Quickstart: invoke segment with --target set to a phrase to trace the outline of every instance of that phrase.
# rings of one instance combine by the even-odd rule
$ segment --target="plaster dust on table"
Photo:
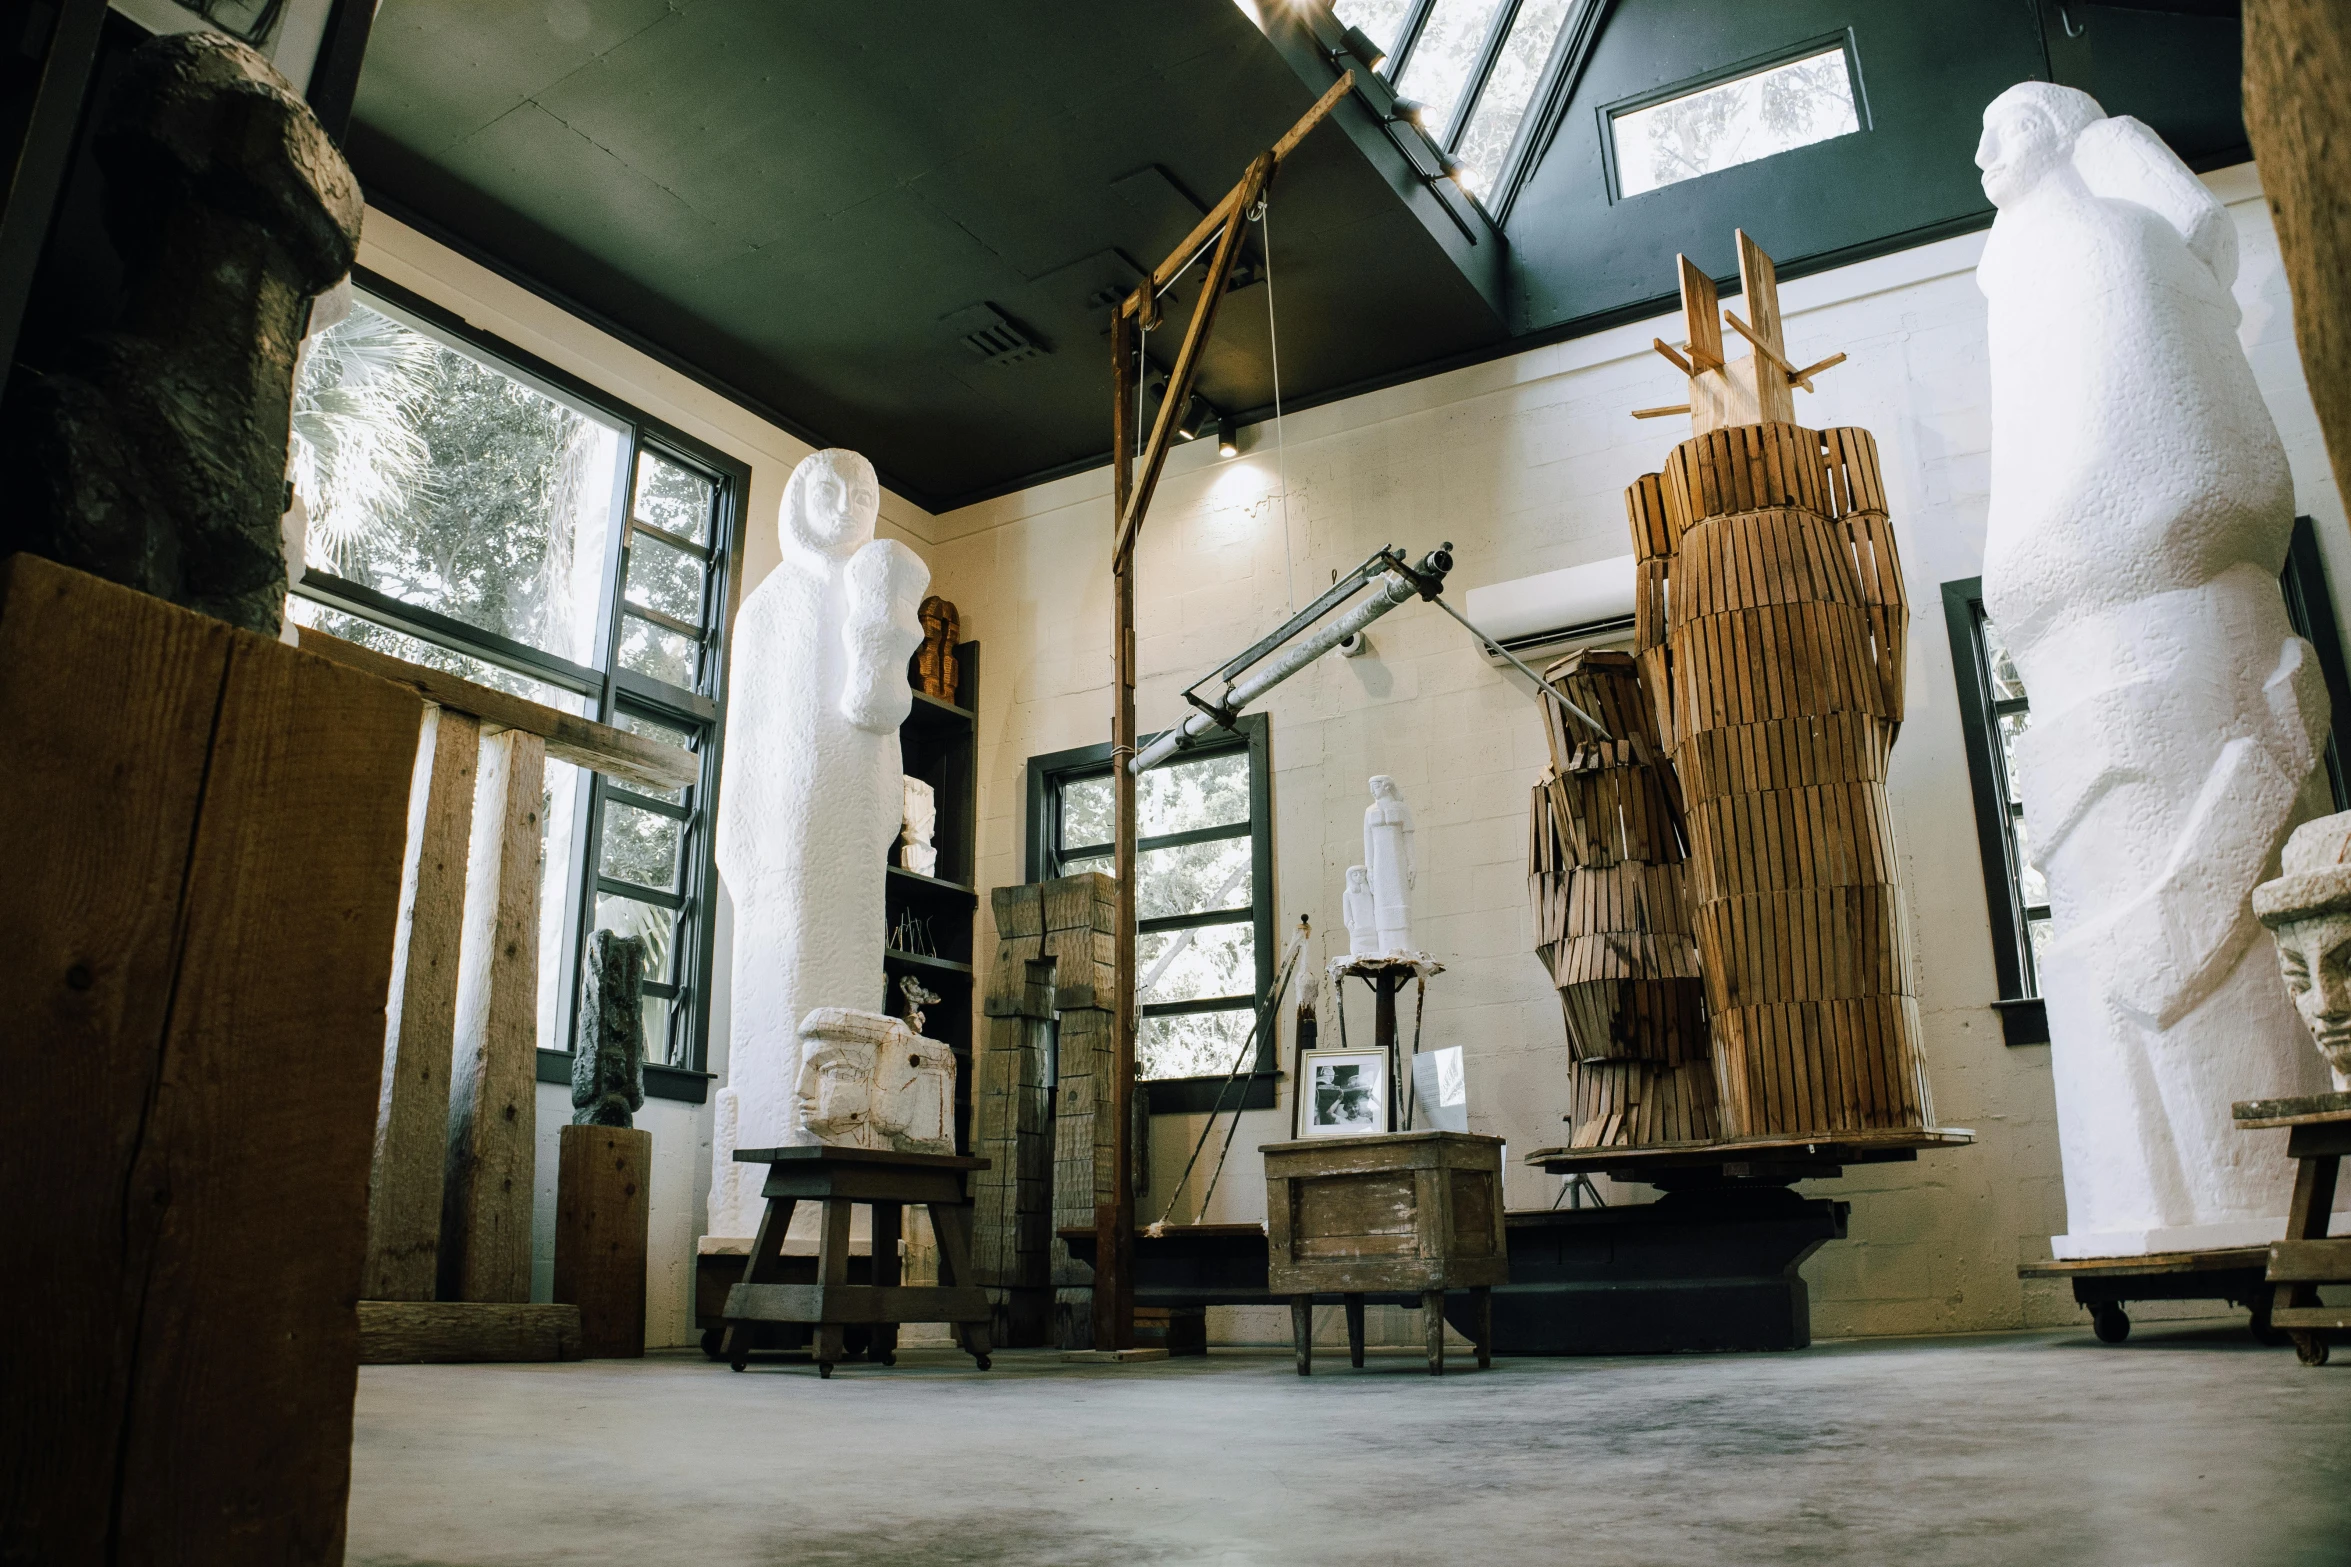
[[[2312,649],[2291,631],[2277,581],[2293,521],[2293,491],[2285,454],[2237,335],[2236,232],[2225,210],[2148,128],[2067,87],[2025,82],[1991,103],[1976,158],[1997,214],[1977,276],[1987,300],[1994,430],[1983,595],[2033,696],[2033,724],[2015,753],[2026,825],[2051,889],[2054,937],[2043,964],[2069,1231],[2051,1242],[2058,1259],[2261,1243],[2280,1234],[2291,1170],[2269,1145],[2233,1130],[2231,1101],[2308,1093],[2323,1080],[2249,908],[2249,894],[2274,863],[2326,731],[2326,701]]]

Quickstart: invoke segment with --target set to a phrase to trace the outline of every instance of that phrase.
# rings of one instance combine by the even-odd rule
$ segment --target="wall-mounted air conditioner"
[[[1522,660],[1539,669],[1542,661],[1579,647],[1602,646],[1629,641],[1634,627],[1635,556],[1627,555],[1468,590],[1465,609],[1468,619]],[[1501,665],[1504,661],[1486,648],[1487,661]]]

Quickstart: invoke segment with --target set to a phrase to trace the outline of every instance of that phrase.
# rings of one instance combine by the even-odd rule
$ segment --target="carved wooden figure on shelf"
[[[1629,654],[1584,650],[1549,667],[1544,678],[1578,707],[1601,720],[1612,740],[1569,731],[1556,704],[1545,702],[1553,767],[1534,793],[1529,880],[1538,953],[1561,996],[1570,1051],[1571,1145],[1580,1147],[1712,1140],[1721,1133],[1698,953],[1688,908],[1685,826],[1678,783],[1658,748],[1651,709]]]
[[[1658,729],[1686,802],[1693,923],[1706,980],[1725,1136],[1925,1128],[1931,1118],[1885,775],[1903,709],[1907,607],[1872,436],[1858,428],[1817,431],[1789,422],[1790,392],[1835,360],[1796,370],[1784,357],[1771,261],[1742,233],[1737,237],[1748,322],[1719,309],[1713,284],[1684,258],[1680,264],[1690,359],[1657,345],[1690,374],[1693,436],[1626,492],[1637,559],[1636,650]],[[1729,321],[1753,351],[1725,364],[1719,321]]]
[[[956,701],[960,685],[960,668],[956,649],[960,633],[959,611],[953,603],[936,594],[922,599],[918,615],[924,638],[916,656],[917,685],[924,694],[951,703]]]

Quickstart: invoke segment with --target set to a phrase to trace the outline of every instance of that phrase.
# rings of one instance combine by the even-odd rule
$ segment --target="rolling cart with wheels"
[[[2246,1307],[2252,1315],[2251,1330],[2257,1341],[2274,1346],[2285,1342],[2270,1323],[2272,1289],[2265,1277],[2269,1255],[2267,1247],[2250,1247],[2027,1263],[2018,1267],[2019,1278],[2063,1278],[2071,1280],[2075,1301],[2090,1310],[2094,1335],[2102,1344],[2123,1344],[2132,1326],[2126,1308],[2130,1302],[2215,1299]]]

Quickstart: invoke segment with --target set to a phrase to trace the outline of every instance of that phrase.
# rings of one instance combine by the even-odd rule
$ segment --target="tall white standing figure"
[[[2050,886],[2054,939],[2040,967],[2050,1026],[2069,1231],[2052,1242],[2061,1259],[2256,1243],[2281,1233],[2290,1167],[2273,1146],[2232,1129],[2231,1101],[2310,1091],[2325,1083],[2249,907],[2250,890],[2273,869],[2325,731],[2326,703],[2312,650],[2291,632],[2277,581],[2294,516],[2286,457],[2236,335],[2236,234],[2227,212],[2148,128],[2069,88],[2026,82],[1988,106],[1976,161],[1998,213],[1977,274],[1989,306],[1993,462],[1983,594],[2032,699],[2031,726],[2015,750],[2028,843]]]
[[[1401,799],[1391,776],[1379,775],[1368,780],[1373,799],[1364,816],[1364,863],[1374,901],[1378,955],[1405,955],[1414,951],[1410,930],[1409,895],[1416,875],[1413,860],[1414,820],[1409,806]]]
[[[927,566],[902,544],[875,539],[879,488],[871,464],[854,452],[824,449],[801,461],[788,482],[779,513],[782,563],[745,598],[736,617],[715,852],[734,907],[730,1052],[715,1121],[709,1234],[747,1237],[757,1228],[762,1171],[733,1163],[734,1149],[819,1141],[801,1124],[802,1020],[820,1006],[874,1012],[885,999],[885,871],[889,846],[901,830],[904,794],[898,729],[912,706],[905,665],[922,634],[914,612],[930,580]]]

